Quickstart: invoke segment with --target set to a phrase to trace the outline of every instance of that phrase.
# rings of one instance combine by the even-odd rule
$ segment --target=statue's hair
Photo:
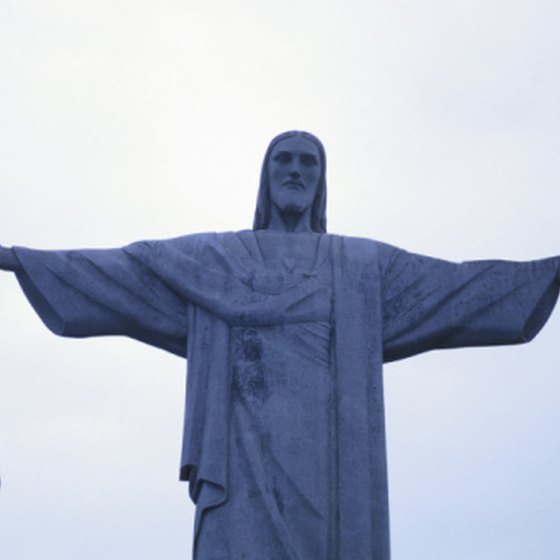
[[[260,182],[253,225],[253,230],[260,230],[268,228],[270,221],[271,211],[270,188],[269,163],[272,151],[276,145],[281,141],[295,136],[299,136],[312,142],[318,149],[320,160],[320,175],[315,198],[312,205],[311,214],[311,229],[318,233],[326,233],[326,155],[323,145],[317,137],[307,132],[294,130],[282,133],[273,138],[268,147],[265,154],[261,170]]]

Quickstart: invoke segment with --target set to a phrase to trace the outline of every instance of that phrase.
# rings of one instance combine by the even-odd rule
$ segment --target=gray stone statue
[[[559,290],[559,258],[528,262],[484,261],[453,263],[411,253],[377,241],[326,234],[326,161],[323,146],[311,133],[287,132],[273,139],[265,155],[253,229],[231,233],[196,234],[168,240],[139,242],[114,250],[39,251],[22,248],[1,249],[0,268],[14,271],[31,305],[52,332],[65,336],[126,335],[189,359],[181,478],[190,482],[190,494],[196,505],[194,559],[249,560],[387,560],[390,555],[382,371],[382,364],[433,349],[522,343],[531,340],[545,323],[554,306]]]

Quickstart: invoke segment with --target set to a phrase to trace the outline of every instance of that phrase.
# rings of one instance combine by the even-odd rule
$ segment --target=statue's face
[[[313,142],[299,136],[294,136],[289,138],[282,140],[275,145],[271,153],[268,166],[270,187],[270,198],[273,205],[282,213],[303,213],[310,209],[314,201],[321,174],[320,154],[318,149]]]

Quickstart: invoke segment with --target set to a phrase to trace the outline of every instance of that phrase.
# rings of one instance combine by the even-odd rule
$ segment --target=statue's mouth
[[[289,188],[298,189],[303,189],[305,188],[302,182],[294,181],[290,180],[283,183],[283,185]]]

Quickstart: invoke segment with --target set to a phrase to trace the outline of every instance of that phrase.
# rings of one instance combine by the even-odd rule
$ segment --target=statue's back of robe
[[[190,493],[197,505],[194,557],[198,559],[385,560],[389,558],[388,500],[382,378],[382,361],[399,359],[435,348],[517,343],[530,340],[544,324],[557,298],[558,259],[528,262],[482,261],[457,264],[416,255],[370,240],[313,234],[298,234],[297,260],[287,250],[295,234],[248,232],[194,235],[165,241],[139,242],[121,249],[47,252],[15,249],[22,268],[18,277],[29,299],[48,327],[58,334],[70,336],[127,335],[188,358],[189,365],[181,477],[190,481]]]

